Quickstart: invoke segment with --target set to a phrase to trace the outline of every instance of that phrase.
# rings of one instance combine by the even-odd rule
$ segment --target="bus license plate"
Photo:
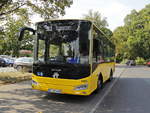
[[[61,93],[61,90],[53,89],[48,89],[48,92],[51,93]]]

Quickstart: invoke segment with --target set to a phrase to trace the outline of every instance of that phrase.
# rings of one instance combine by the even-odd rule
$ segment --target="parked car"
[[[3,58],[5,61],[8,67],[9,66],[13,66],[14,62],[14,59],[10,58]]]
[[[0,55],[0,59],[1,57],[5,62],[5,66],[13,66],[14,60],[15,59],[10,56],[6,55]]]
[[[128,60],[126,63],[126,65],[131,66],[135,66],[136,64],[137,63],[133,60]]]
[[[7,64],[6,61],[2,58],[0,58],[0,67],[4,67],[8,65]]]
[[[149,60],[146,64],[149,68],[150,66],[150,62]]]
[[[33,58],[29,57],[23,57],[16,59],[14,62],[14,63],[13,67],[19,71],[20,71],[24,69],[29,72],[32,72]]]

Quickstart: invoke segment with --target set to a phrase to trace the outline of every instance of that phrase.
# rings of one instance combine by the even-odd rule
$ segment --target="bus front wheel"
[[[103,88],[103,81],[102,76],[99,76],[97,83],[97,87],[95,91],[95,93],[98,93],[100,90],[101,89]]]

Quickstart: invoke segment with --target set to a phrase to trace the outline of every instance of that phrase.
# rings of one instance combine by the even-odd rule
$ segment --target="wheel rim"
[[[19,71],[21,71],[22,67],[20,66],[18,66],[17,69]]]

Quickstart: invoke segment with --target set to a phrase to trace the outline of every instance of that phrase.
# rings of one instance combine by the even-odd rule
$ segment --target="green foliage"
[[[19,56],[19,49],[28,50],[32,50],[33,46],[33,38],[31,38],[31,34],[29,32],[25,33],[25,36],[22,42],[18,42],[18,40],[17,33],[18,33],[20,28],[25,26],[29,26],[31,25],[30,18],[31,18],[33,14],[37,14],[41,16],[42,18],[46,20],[46,19],[55,18],[65,14],[65,9],[66,7],[70,7],[73,2],[73,0],[1,0],[0,3],[0,54],[6,54],[14,56]]]
[[[110,39],[113,43],[112,35],[113,37],[113,32],[109,29],[105,27],[101,28],[101,29],[103,32],[107,37],[107,38],[111,38]]]
[[[124,64],[126,64],[128,60],[129,59],[124,59],[119,63]]]
[[[146,64],[146,61],[141,57],[137,57],[135,61],[137,63],[135,64],[142,65]]]
[[[66,7],[70,7],[71,5],[72,3],[73,5],[73,0],[3,0],[1,1],[0,2],[0,19],[5,18],[5,16],[12,13],[16,13],[20,8],[26,7],[28,9],[28,13],[32,14],[31,15],[36,13],[37,14],[38,14],[45,19],[54,18],[58,17],[60,15],[64,15],[65,13],[65,9]]]
[[[141,57],[145,59],[149,59],[150,57],[150,22],[150,4],[143,9],[138,12],[136,10],[132,10],[130,14],[125,17],[124,22],[125,23],[124,26],[119,27],[116,29],[115,30],[113,34],[113,38],[116,45],[116,50],[117,54],[121,55],[122,56],[122,60],[126,58],[129,59],[136,59],[136,57]]]
[[[65,14],[65,9],[66,7],[70,7],[70,6],[73,2],[73,0],[38,0],[36,1],[27,1],[27,6],[31,8],[33,12],[34,11],[36,13],[41,15],[41,17],[43,17],[44,19],[55,18],[56,18],[60,15],[58,14],[63,15]]]
[[[23,57],[32,57],[32,54],[21,54],[18,56]]]
[[[121,54],[117,54],[116,57],[116,63],[120,63],[123,59],[123,55]]]
[[[25,49],[32,50],[33,44],[32,40],[33,40],[30,35],[29,33],[26,33],[24,40],[23,39],[22,43],[18,42],[18,38],[17,33],[18,33],[20,28],[28,24],[29,26],[29,16],[27,12],[27,9],[26,9],[22,8],[24,9],[19,9],[17,13],[14,15],[10,14],[12,15],[7,15],[6,20],[1,22],[3,23],[3,28],[0,33],[0,41],[1,39],[0,43],[1,47],[0,45],[0,52],[1,54],[5,54],[15,56],[19,56],[19,49]]]
[[[58,55],[59,51],[59,50],[58,46],[52,45],[50,47],[50,54],[51,56],[49,57],[54,57]]]

